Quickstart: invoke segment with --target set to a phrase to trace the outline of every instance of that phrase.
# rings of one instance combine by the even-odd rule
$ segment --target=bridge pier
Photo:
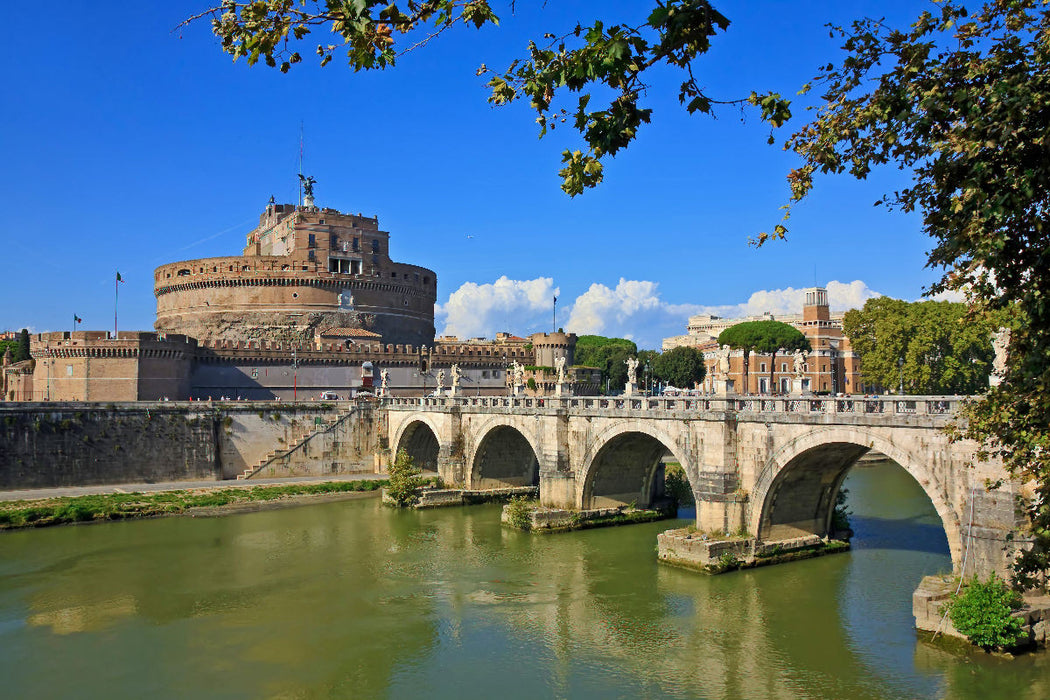
[[[729,473],[710,471],[701,471],[694,480],[693,491],[696,507],[696,526],[700,531],[733,534],[744,532],[746,528],[747,496],[739,490],[739,477],[734,473]]]
[[[574,472],[549,470],[540,472],[540,505],[547,507],[571,510],[578,507],[576,478]]]

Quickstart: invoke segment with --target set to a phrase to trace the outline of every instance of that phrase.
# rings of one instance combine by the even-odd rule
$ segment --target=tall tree
[[[23,328],[19,334],[17,339],[17,343],[14,348],[12,354],[12,358],[14,362],[18,362],[31,359],[31,350],[29,334],[27,329]]]
[[[637,356],[637,345],[632,341],[621,338],[613,338],[591,335],[578,336],[574,356],[574,364],[598,368],[602,371],[602,376],[611,390],[622,390],[626,384],[627,374],[625,359]]]
[[[476,73],[488,77],[489,102],[500,106],[525,99],[536,113],[541,137],[566,122],[580,134],[587,149],[562,152],[562,189],[573,197],[603,181],[603,158],[614,155],[634,140],[640,127],[650,121],[652,109],[643,105],[651,75],[667,67],[680,71],[679,100],[689,113],[710,113],[715,104],[754,104],[771,123],[780,124],[789,117],[788,103],[773,93],[720,101],[705,93],[695,71],[694,60],[709,50],[711,38],[728,27],[730,21],[705,0],[645,0],[651,9],[646,22],[635,26],[596,19],[588,25],[579,24],[544,34],[542,40],[529,42],[525,56],[514,61],[504,71],[494,71],[482,63]],[[260,60],[285,72],[304,59],[300,51],[317,54],[321,66],[328,64],[339,50],[345,49],[348,66],[356,71],[387,68],[406,53],[421,47],[459,24],[479,29],[500,24],[490,0],[404,0],[399,6],[386,0],[226,0],[184,21],[183,25],[208,17],[224,51],[253,65]],[[316,30],[326,31],[322,42],[310,44],[309,36]]]
[[[702,381],[706,374],[703,353],[693,347],[676,347],[658,355],[653,362],[654,373],[661,381],[677,387],[690,388]]]
[[[755,351],[772,356],[769,366],[768,386],[771,392],[775,386],[774,379],[776,356],[782,350],[786,352],[793,352],[797,350],[810,351],[811,347],[808,339],[800,330],[789,324],[770,320],[757,322],[760,326],[758,330],[758,340],[755,346]]]
[[[773,382],[773,370],[776,355],[780,350],[811,349],[808,340],[800,331],[789,324],[771,320],[747,321],[727,328],[720,333],[718,340],[719,345],[728,345],[733,348],[743,350],[744,354],[743,373],[744,393],[750,392],[749,371],[750,355],[754,352],[772,355],[773,360],[770,364],[770,387]]]
[[[960,290],[970,295],[972,319],[988,318],[1005,309],[1014,317],[1004,381],[971,406],[962,434],[983,442],[991,454],[997,455],[1015,478],[1035,484],[1035,495],[1027,504],[1035,544],[1015,564],[1016,583],[1031,584],[1050,570],[1050,427],[1050,315],[1050,177],[1050,40],[1050,8],[1046,0],[990,0],[980,4],[946,0],[921,13],[909,28],[897,29],[880,20],[864,19],[838,30],[846,57],[821,69],[814,82],[822,97],[814,119],[791,136],[786,145],[802,157],[804,165],[788,174],[793,200],[801,200],[812,190],[815,173],[846,173],[863,180],[874,167],[888,163],[910,174],[911,184],[882,198],[889,207],[921,214],[924,231],[934,239],[929,265],[946,271],[932,291]],[[758,242],[787,233],[782,222]]]
[[[902,386],[906,392],[925,394],[973,394],[983,392],[987,387],[993,354],[991,338],[994,328],[985,320],[968,320],[966,305],[959,303],[927,301],[923,302],[907,302],[886,297],[867,300],[862,310],[850,310],[844,317],[844,329],[854,349],[861,356],[861,373],[865,382],[887,390]]]

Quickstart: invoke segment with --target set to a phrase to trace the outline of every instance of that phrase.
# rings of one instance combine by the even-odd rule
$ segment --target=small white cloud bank
[[[520,334],[549,329],[552,316],[553,299],[560,292],[553,284],[553,278],[539,278],[531,280],[512,280],[503,275],[494,282],[482,284],[467,282],[451,293],[447,302],[435,305],[435,314],[439,323],[443,320],[445,325],[440,334],[457,336],[463,339],[478,337],[492,338],[499,330]]]
[[[590,334],[633,339],[640,348],[660,349],[664,337],[685,334],[689,315],[707,313],[725,318],[742,318],[771,312],[775,317],[801,314],[805,298],[804,288],[790,288],[755,291],[745,303],[725,305],[675,304],[662,299],[657,281],[620,279],[614,288],[596,282],[574,300],[560,299],[558,306],[558,325],[579,335]],[[553,297],[559,293],[551,278],[513,280],[504,276],[492,283],[465,283],[450,295],[448,301],[435,307],[439,327],[444,320],[442,335],[454,335],[461,338],[482,337],[492,338],[500,330],[522,335],[550,329]],[[881,295],[861,280],[849,282],[832,281],[826,284],[831,310],[840,311],[862,307],[865,301]]]
[[[643,348],[659,348],[663,334],[674,334],[684,332],[685,320],[690,314],[699,313],[700,306],[688,304],[671,304],[660,298],[657,282],[621,278],[615,288],[596,283],[575,300],[566,327],[568,331],[581,335],[588,334],[630,338]]]
[[[703,306],[699,313],[707,313],[729,319],[761,315],[768,312],[776,317],[792,315],[801,313],[805,298],[805,288],[789,288],[755,291],[747,302],[729,305]],[[830,309],[835,312],[861,308],[868,299],[883,296],[878,292],[873,290],[864,282],[860,280],[849,282],[830,281],[826,285]]]

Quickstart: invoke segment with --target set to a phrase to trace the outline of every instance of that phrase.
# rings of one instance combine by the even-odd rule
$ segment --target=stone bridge
[[[386,437],[392,450],[404,449],[423,467],[437,471],[446,482],[474,489],[538,484],[543,506],[584,509],[634,503],[645,508],[661,495],[663,463],[674,460],[684,468],[697,502],[697,527],[707,532],[746,533],[766,543],[812,534],[827,536],[838,490],[850,467],[869,450],[879,451],[905,469],[927,493],[943,524],[956,572],[967,574],[1005,573],[1015,545],[1011,540],[1020,523],[1015,503],[1021,486],[1009,481],[991,492],[985,486],[1006,476],[999,462],[977,462],[975,443],[951,441],[945,432],[965,398],[922,395],[896,399],[798,397],[750,398],[729,396],[704,398],[613,398],[591,397],[545,398],[474,397],[396,398],[384,399]]]

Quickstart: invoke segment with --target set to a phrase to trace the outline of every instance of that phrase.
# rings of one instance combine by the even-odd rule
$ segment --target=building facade
[[[704,389],[711,392],[717,371],[718,334],[727,328],[746,321],[775,320],[795,326],[808,338],[811,346],[802,377],[806,391],[818,393],[863,393],[860,371],[860,359],[854,352],[842,328],[842,314],[831,314],[826,288],[815,287],[804,290],[804,303],[801,314],[774,318],[772,314],[740,319],[727,319],[706,315],[690,317],[687,335],[664,339],[664,350],[684,345],[695,347],[704,352],[707,374]],[[736,392],[744,394],[786,394],[792,391],[792,382],[796,377],[793,355],[789,353],[767,354],[749,353],[746,359],[743,350],[731,351],[729,376]]]
[[[394,261],[390,256],[390,233],[380,230],[377,218],[343,213],[334,209],[270,203],[260,217],[259,225],[248,234],[242,255],[167,263],[155,270],[154,290],[157,302],[156,331],[181,334],[203,341],[226,340],[307,343],[331,329],[359,329],[373,334],[385,343],[425,345],[433,344],[437,275],[430,269]]]

